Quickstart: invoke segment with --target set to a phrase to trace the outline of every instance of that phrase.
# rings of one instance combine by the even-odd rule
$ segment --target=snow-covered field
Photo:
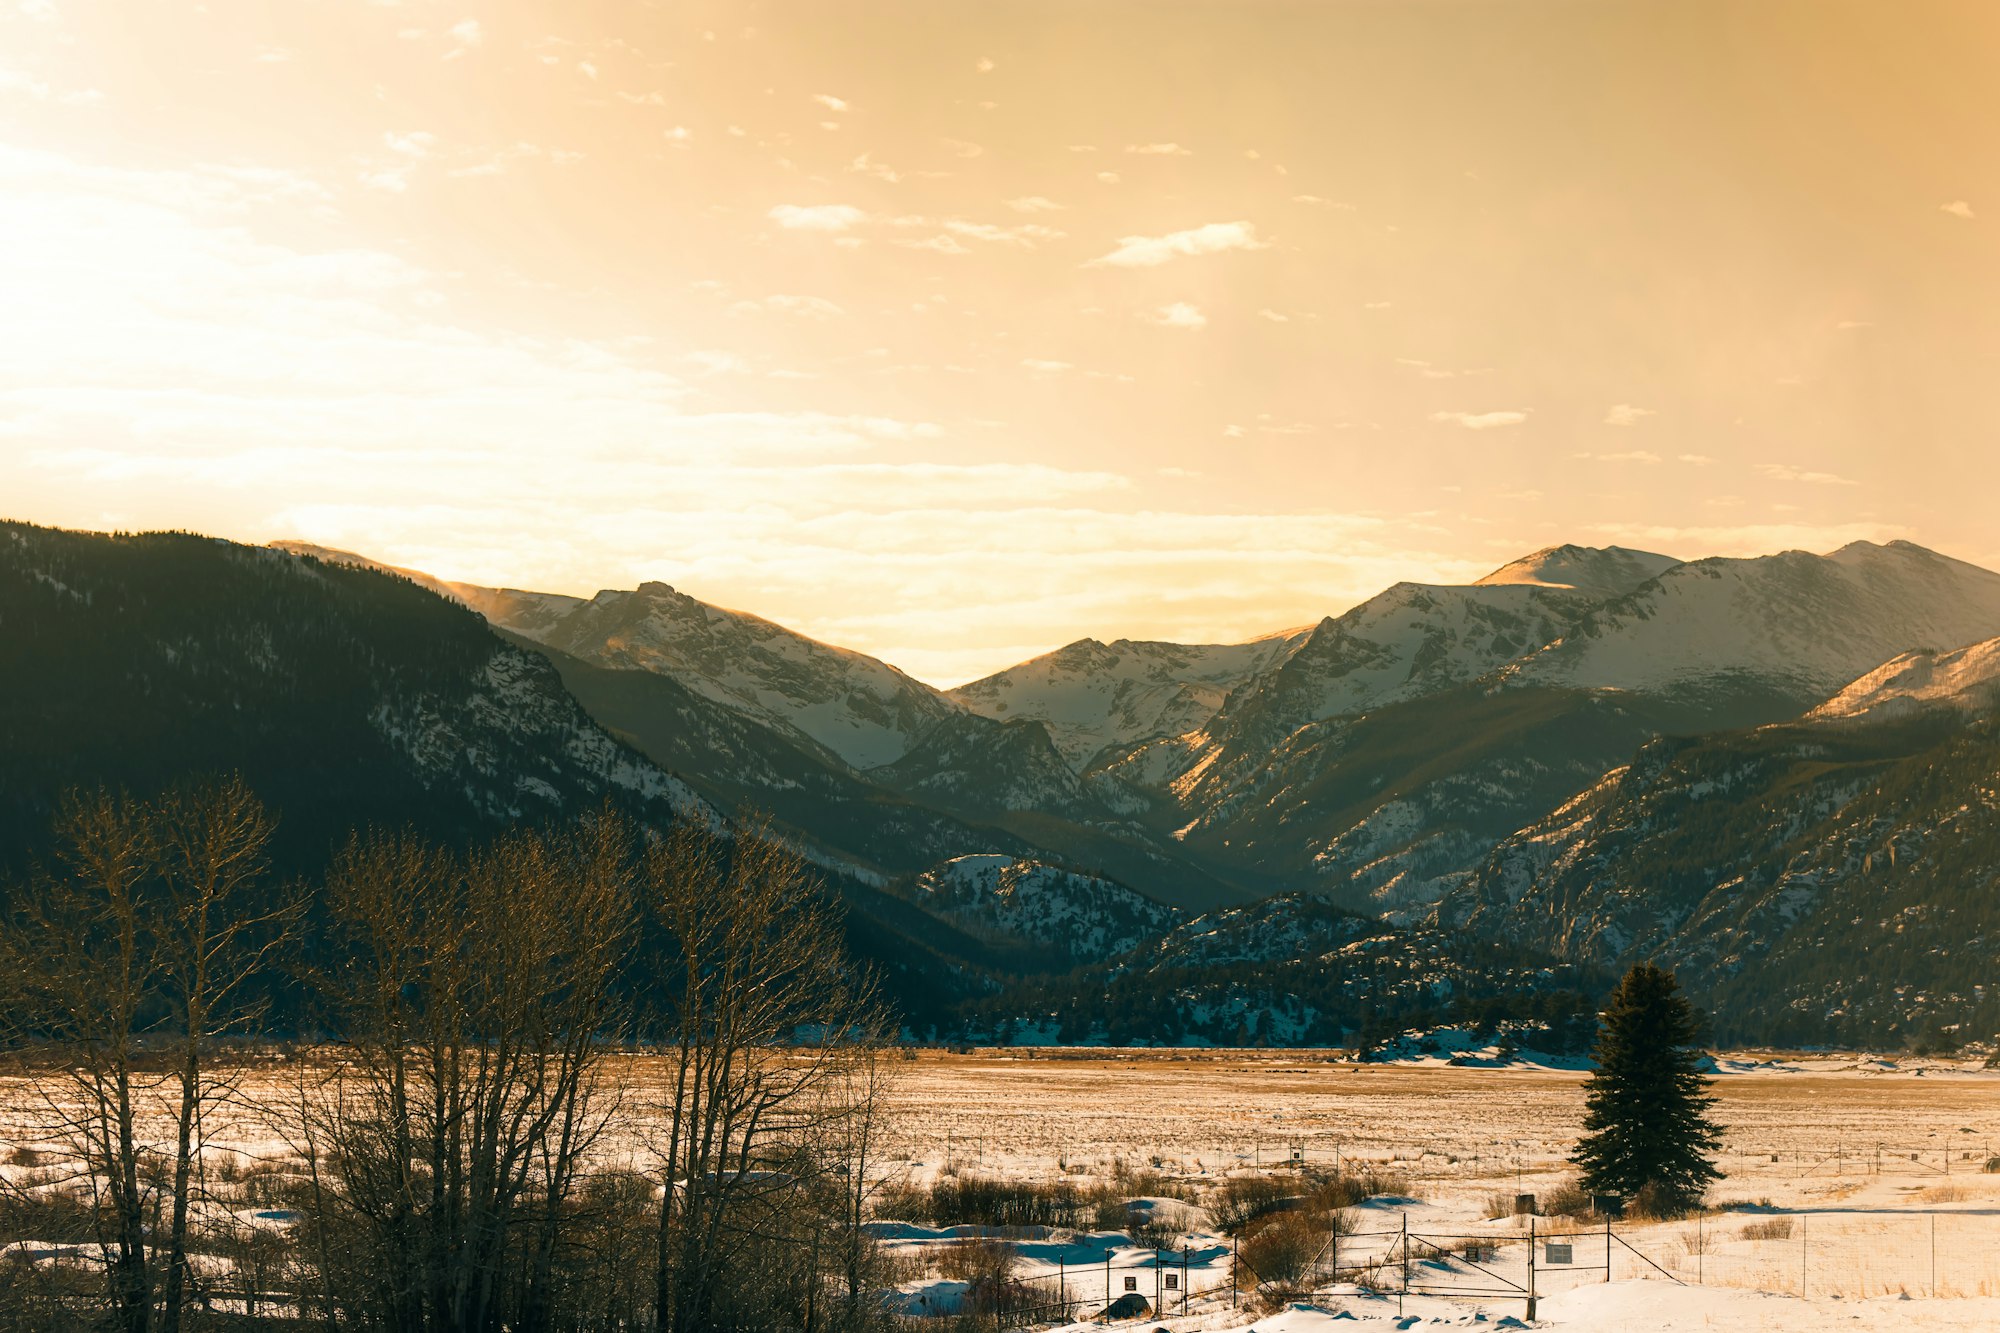
[[[1491,1293],[1483,1296],[1376,1295],[1347,1283],[1253,1324],[1268,1333],[1334,1330],[1355,1320],[1393,1326],[1493,1325],[1525,1317],[1526,1218],[1489,1218],[1495,1196],[1549,1192],[1569,1174],[1564,1161],[1580,1126],[1582,1074],[1568,1070],[1450,1066],[1442,1056],[1415,1063],[1355,1065],[1319,1052],[1020,1050],[924,1056],[905,1064],[891,1095],[902,1160],[915,1181],[952,1173],[1031,1179],[1098,1179],[1145,1170],[1199,1190],[1230,1176],[1288,1165],[1379,1167],[1407,1180],[1407,1197],[1375,1200],[1357,1210],[1356,1226],[1379,1234],[1346,1242],[1341,1267],[1394,1246],[1401,1227],[1448,1250],[1470,1236],[1497,1239],[1496,1257],[1479,1265],[1420,1259],[1411,1284]],[[1886,1328],[2000,1328],[2000,1175],[1984,1170],[2000,1140],[2000,1076],[1968,1062],[1734,1055],[1717,1061],[1716,1116],[1728,1131],[1716,1200],[1732,1210],[1683,1223],[1619,1223],[1613,1242],[1586,1224],[1537,1218],[1538,1236],[1575,1231],[1571,1264],[1549,1266],[1545,1244],[1537,1247],[1538,1322],[1552,1326],[1612,1330]],[[1170,1298],[1158,1322],[1176,1331],[1252,1327],[1252,1312],[1232,1304],[1227,1240],[1210,1233],[1196,1209],[1185,1244],[1202,1257],[1184,1284],[1198,1294],[1184,1317]],[[1106,1279],[1089,1268],[1091,1255],[1127,1262],[1113,1237],[1084,1235],[1064,1254],[1060,1279],[1070,1292],[1101,1303]],[[1046,1284],[1056,1279],[1056,1260],[1029,1246],[1020,1274]]]
[[[956,1166],[1006,1174],[1036,1174],[1067,1165],[1107,1170],[1117,1161],[1198,1175],[1271,1165],[1299,1147],[1310,1164],[1359,1159],[1393,1165],[1417,1183],[1449,1190],[1496,1187],[1558,1173],[1581,1124],[1583,1073],[1565,1070],[1450,1066],[1442,1059],[1398,1064],[1355,1064],[1326,1051],[1060,1050],[1022,1048],[957,1055],[926,1053],[903,1064],[891,1091],[894,1126],[910,1157],[929,1167]],[[1874,1153],[1901,1154],[1909,1179],[1927,1183],[1976,1174],[2000,1143],[2000,1074],[1971,1062],[1884,1060],[1849,1056],[1787,1057],[1728,1055],[1718,1062],[1716,1118],[1727,1128],[1722,1193],[1779,1199],[1873,1172]]]
[[[1539,1325],[1594,1330],[1770,1329],[2000,1329],[2000,1173],[1985,1170],[2000,1144],[2000,1074],[1965,1062],[1739,1055],[1717,1061],[1716,1117],[1728,1129],[1714,1214],[1684,1221],[1619,1223],[1608,1239],[1600,1223],[1512,1215],[1517,1193],[1548,1198],[1562,1181],[1581,1115],[1581,1074],[1572,1070],[1446,1064],[1447,1055],[1360,1066],[1327,1052],[1026,1050],[926,1053],[895,1062],[887,1106],[892,1149],[880,1163],[886,1198],[951,1177],[1070,1183],[1116,1201],[1147,1194],[1133,1220],[1165,1220],[1157,1251],[1122,1229],[1032,1230],[1011,1235],[1012,1279],[1087,1318],[1129,1291],[1159,1310],[1139,1326],[1194,1333],[1253,1327],[1266,1333],[1328,1333],[1357,1321],[1381,1327],[1501,1326],[1525,1318],[1531,1247]],[[1253,1308],[1269,1295],[1239,1281],[1236,1252],[1207,1210],[1224,1181],[1262,1174],[1289,1181],[1296,1162],[1314,1170],[1374,1171],[1396,1185],[1345,1214],[1350,1230],[1307,1304],[1274,1311]],[[953,1311],[968,1285],[944,1259],[982,1241],[976,1229],[923,1226],[885,1209],[875,1231],[904,1264],[895,1299],[911,1315]],[[210,1156],[279,1162],[293,1155],[279,1124],[300,1066],[272,1061],[248,1074],[243,1102],[211,1124]],[[613,1148],[620,1165],[643,1164],[649,1090],[666,1072],[657,1060],[633,1060],[619,1071],[635,1121]],[[20,1146],[35,1109],[26,1089],[0,1082],[0,1139]],[[31,1168],[16,1154],[0,1173],[23,1178]],[[1566,1263],[1547,1249],[1551,1237],[1570,1246]]]

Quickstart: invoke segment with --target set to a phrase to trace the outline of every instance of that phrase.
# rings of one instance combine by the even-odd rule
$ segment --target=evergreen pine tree
[[[1709,1159],[1722,1134],[1707,1114],[1714,1101],[1696,1062],[1701,1023],[1698,1012],[1680,991],[1673,974],[1646,962],[1634,967],[1614,991],[1604,1011],[1595,1053],[1598,1066],[1588,1082],[1584,1135],[1572,1157],[1589,1192],[1620,1195],[1659,1215],[1675,1215],[1699,1206],[1709,1184],[1721,1175]]]

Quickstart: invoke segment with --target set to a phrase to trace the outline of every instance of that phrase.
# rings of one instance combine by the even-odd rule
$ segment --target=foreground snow
[[[1411,1298],[1399,1317],[1394,1297],[1362,1297],[1334,1300],[1320,1306],[1299,1306],[1253,1321],[1221,1315],[1164,1322],[1175,1333],[1206,1333],[1238,1329],[1260,1333],[1334,1333],[1359,1328],[1525,1327],[1586,1330],[1596,1333],[1679,1333],[1683,1330],[1770,1330],[1774,1333],[1819,1333],[1823,1330],[1985,1330],[2000,1328],[2000,1299],[1942,1300],[1879,1298],[1866,1300],[1810,1299],[1719,1288],[1675,1287],[1658,1282],[1636,1281],[1589,1285],[1542,1300],[1535,1323],[1527,1326],[1518,1307],[1512,1314],[1431,1299]]]

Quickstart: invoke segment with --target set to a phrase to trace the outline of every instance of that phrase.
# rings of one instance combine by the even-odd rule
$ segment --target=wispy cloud
[[[1451,411],[1433,412],[1429,418],[1433,423],[1454,424],[1470,430],[1485,430],[1519,425],[1527,420],[1528,413],[1524,411],[1506,410],[1481,412]]]
[[[1205,314],[1196,306],[1187,302],[1174,302],[1149,313],[1147,318],[1153,322],[1169,328],[1193,331],[1206,327],[1208,320]]]
[[[843,232],[864,221],[868,216],[864,210],[846,204],[828,204],[804,206],[789,204],[781,204],[769,209],[768,217],[786,229],[817,232]]]
[[[848,102],[840,97],[825,93],[813,94],[812,100],[831,111],[838,113],[844,113],[850,109]]]
[[[1603,420],[1603,424],[1616,427],[1630,427],[1647,417],[1656,415],[1655,410],[1622,403],[1611,406]]]
[[[1612,463],[1626,462],[1655,465],[1663,461],[1661,456],[1650,451],[1642,450],[1630,450],[1621,452],[1580,452],[1572,455],[1575,459]]]
[[[1173,142],[1156,142],[1140,144],[1128,144],[1124,150],[1129,154],[1160,156],[1191,156],[1193,151]]]
[[[1121,238],[1116,249],[1089,262],[1089,266],[1148,267],[1160,265],[1178,257],[1197,256],[1236,250],[1258,250],[1266,248],[1268,243],[1258,240],[1253,223],[1238,221],[1212,224],[1158,236],[1135,235]]]
[[[1035,195],[1015,198],[1007,201],[1007,206],[1017,212],[1026,213],[1036,213],[1062,210],[1065,206],[1043,196]]]
[[[897,168],[878,160],[869,151],[856,156],[849,164],[848,171],[864,175],[893,184],[909,179],[926,179],[943,178],[950,173],[921,169]]]
[[[455,59],[482,45],[485,37],[484,28],[477,18],[466,18],[448,27],[445,34],[453,45],[443,58],[447,60]]]
[[[1973,207],[1966,201],[1961,199],[1948,202],[1939,206],[1941,212],[1966,220],[1973,220],[1976,216]]]
[[[1756,473],[1770,480],[1832,486],[1857,486],[1857,481],[1831,472],[1801,469],[1791,465],[1767,462],[1755,465]]]

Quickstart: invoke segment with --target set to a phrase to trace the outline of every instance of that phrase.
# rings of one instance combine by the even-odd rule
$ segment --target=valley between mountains
[[[915,1034],[1048,1041],[1288,1043],[1366,1041],[1424,1023],[1472,1022],[1553,1051],[1581,1040],[1603,978],[1643,957],[1673,964],[1730,1040],[1951,1046],[1993,1037],[2000,1015],[2000,575],[1904,542],[1726,560],[1567,545],[1534,553],[1464,587],[1402,583],[1319,623],[1231,646],[1084,640],[947,692],[876,660],[652,582],[587,598],[455,584],[314,546],[247,547],[181,534],[112,536],[0,524],[0,678],[15,703],[0,723],[0,826],[11,870],[31,861],[55,791],[80,782],[146,786],[198,767],[238,770],[282,813],[283,858],[307,871],[344,827],[400,822],[454,837],[612,802],[648,820],[768,818],[847,900],[850,943],[882,969]]]

